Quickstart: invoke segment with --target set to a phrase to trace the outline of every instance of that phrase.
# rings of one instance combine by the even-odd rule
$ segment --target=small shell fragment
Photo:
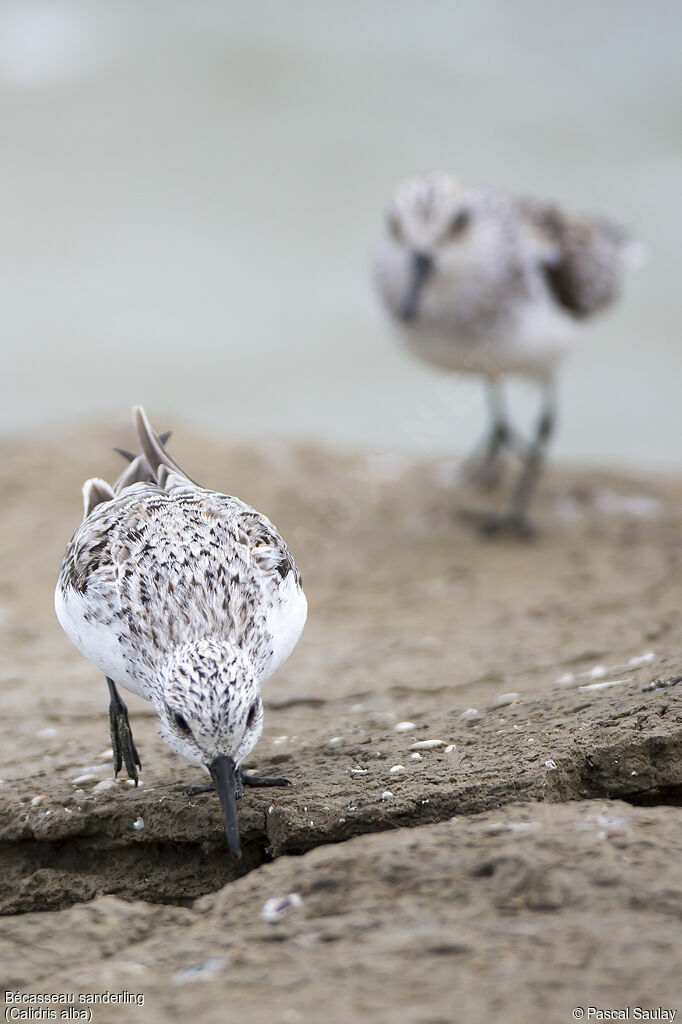
[[[73,779],[72,782],[75,785],[79,785],[84,784],[90,782],[95,782],[99,781],[98,775],[92,773],[88,773],[79,776]]]
[[[429,750],[446,745],[445,742],[439,739],[430,739],[416,742],[408,748],[413,751],[422,750]]]
[[[398,764],[393,766],[389,769],[390,773],[394,774],[406,771],[405,770],[405,766]]]
[[[416,728],[416,724],[408,721],[404,721],[396,724],[394,728],[398,732],[406,732],[414,730]]]
[[[382,801],[386,801],[393,797],[394,794],[390,791],[387,790],[383,792],[382,791],[381,798]]]
[[[111,779],[101,780],[97,785],[93,787],[92,793],[99,793],[116,787],[115,781]]]
[[[445,754],[451,753],[457,749],[455,744],[450,744],[445,748],[444,753],[447,753]]]
[[[579,691],[594,691],[611,688],[612,687],[622,685],[632,681],[628,679],[616,679],[618,680],[613,680],[586,684],[579,687]]]
[[[144,821],[142,817],[138,817],[133,823],[133,828],[137,831],[143,830],[145,826]]]
[[[469,708],[462,713],[461,717],[467,724],[471,723],[472,724],[477,721],[481,719],[481,713],[477,709],[473,708]]]
[[[301,906],[303,902],[301,896],[297,893],[291,893],[283,897],[275,897],[267,900],[264,905],[261,911],[261,918],[269,923],[276,923],[291,909]]]
[[[418,753],[416,752],[411,754],[411,759],[415,761],[422,761],[422,756]]]
[[[497,695],[489,705],[489,709],[493,710],[508,706],[520,700],[520,695],[516,692],[509,692],[503,694]]]
[[[545,763],[545,767],[550,770],[557,770],[557,766],[555,761],[552,759],[548,759]]]

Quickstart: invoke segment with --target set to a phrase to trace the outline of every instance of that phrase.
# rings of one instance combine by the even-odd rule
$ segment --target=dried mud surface
[[[94,1005],[93,1020],[312,1021],[565,1021],[575,1006],[682,1008],[679,959],[682,930],[682,666],[681,482],[556,469],[545,482],[536,510],[542,532],[535,543],[478,539],[454,514],[479,499],[455,481],[454,466],[266,445],[220,446],[179,430],[171,449],[196,478],[241,497],[267,512],[287,537],[304,575],[311,613],[301,644],[266,690],[266,730],[247,767],[289,776],[290,790],[248,790],[239,807],[245,855],[235,863],[225,850],[215,794],[187,798],[183,789],[202,780],[159,740],[149,704],[127,697],[143,768],[142,785],[110,784],[105,682],[61,634],[52,612],[52,590],[64,546],[79,518],[79,485],[90,474],[113,478],[119,466],[110,444],[131,442],[127,428],[111,426],[34,442],[4,442],[0,470],[3,574],[0,589],[2,732],[0,758],[0,978],[3,988],[39,992],[131,992],[144,994],[145,1005]],[[297,894],[280,913],[266,902]]]

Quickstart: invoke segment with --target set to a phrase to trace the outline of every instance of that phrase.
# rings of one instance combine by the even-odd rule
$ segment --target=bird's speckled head
[[[443,318],[447,319],[462,306],[475,305],[478,293],[507,269],[509,252],[510,229],[514,225],[510,207],[502,193],[466,186],[446,174],[431,174],[404,182],[399,185],[387,210],[384,232],[376,254],[374,269],[376,282],[381,296],[391,315],[406,325],[422,322],[438,324]]]
[[[161,734],[175,751],[194,763],[209,767],[218,757],[229,756],[237,766],[252,750],[261,736],[263,725],[263,708],[260,691],[247,657],[241,650],[229,642],[207,638],[178,646],[160,667],[152,700],[161,722]]]

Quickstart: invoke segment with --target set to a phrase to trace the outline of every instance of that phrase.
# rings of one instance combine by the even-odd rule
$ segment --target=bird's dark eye
[[[187,736],[191,735],[191,729],[185,718],[181,714],[174,712],[173,717],[174,722],[180,732]]]
[[[470,222],[470,213],[466,210],[459,210],[452,219],[449,226],[448,233],[452,238],[462,233],[468,226]]]
[[[387,213],[387,228],[392,238],[397,242],[402,244],[404,241],[404,237],[400,221],[396,213],[392,210]]]
[[[258,701],[254,701],[250,707],[248,713],[246,723],[246,728],[249,729],[254,725],[256,718],[258,710]]]

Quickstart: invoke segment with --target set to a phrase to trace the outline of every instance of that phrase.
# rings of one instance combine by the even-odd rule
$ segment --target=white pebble
[[[343,741],[341,737],[333,737],[328,741],[329,745],[334,745],[339,743]]]
[[[413,723],[408,721],[404,721],[396,724],[394,728],[398,732],[406,732],[414,730],[417,726]]]
[[[595,666],[586,673],[584,673],[594,679],[603,678],[607,673],[607,668],[602,665]]]
[[[58,734],[58,730],[53,727],[46,727],[37,731],[35,735],[37,738],[44,739],[55,738]]]
[[[493,710],[507,706],[520,700],[520,695],[515,692],[509,692],[496,696],[489,706],[491,710]]]
[[[280,735],[282,736],[275,737],[272,742],[273,742],[273,745],[279,745],[287,741],[288,740],[288,736],[284,735]]]
[[[557,678],[556,683],[558,685],[563,686],[572,684],[575,680],[575,674],[572,672],[564,672],[561,676]]]
[[[445,742],[439,739],[432,739],[426,740],[419,741],[411,745],[409,749],[412,750],[429,750],[446,745]]]
[[[448,754],[456,750],[456,744],[451,744],[445,747],[444,753]]]
[[[209,958],[202,963],[174,973],[170,980],[176,985],[181,985],[210,978],[216,975],[225,965],[225,958]]]
[[[477,709],[473,708],[469,708],[462,713],[461,717],[464,721],[468,723],[472,723],[478,721],[481,717],[480,713]]]
[[[635,667],[639,665],[648,663],[654,660],[656,656],[654,652],[648,652],[638,656],[632,657],[627,664],[631,667]]]
[[[386,801],[393,797],[393,793],[387,790],[383,792],[382,791],[381,798],[382,801]]]
[[[343,818],[339,818],[339,823],[341,824],[345,823],[346,819],[342,817]]]
[[[284,897],[279,897],[268,899],[265,903],[261,911],[261,918],[269,923],[275,923],[279,921],[289,909],[298,907],[302,905],[302,897],[297,893],[291,893]]]
[[[632,681],[627,679],[614,680],[587,684],[579,687],[579,690],[584,691],[593,691],[605,689],[616,686],[622,685]]]
[[[93,788],[92,792],[95,793],[103,792],[116,787],[116,782],[112,779],[108,779],[101,781],[96,785]]]
[[[34,796],[31,800],[31,806],[37,806],[43,802],[46,797],[43,793],[42,795],[38,795]]]
[[[545,762],[545,767],[550,770],[557,770],[557,766],[554,760],[550,759]]]
[[[89,773],[78,776],[72,780],[73,785],[78,785],[90,782],[97,782],[99,777],[95,774]]]
[[[415,761],[420,761],[422,760],[422,756],[418,753],[417,754],[416,752],[411,754],[411,759]]]
[[[389,771],[394,774],[399,773],[405,771],[405,769],[403,765],[398,764],[391,767]]]
[[[144,821],[142,817],[138,817],[133,823],[133,828],[137,831],[143,830],[145,826]]]

